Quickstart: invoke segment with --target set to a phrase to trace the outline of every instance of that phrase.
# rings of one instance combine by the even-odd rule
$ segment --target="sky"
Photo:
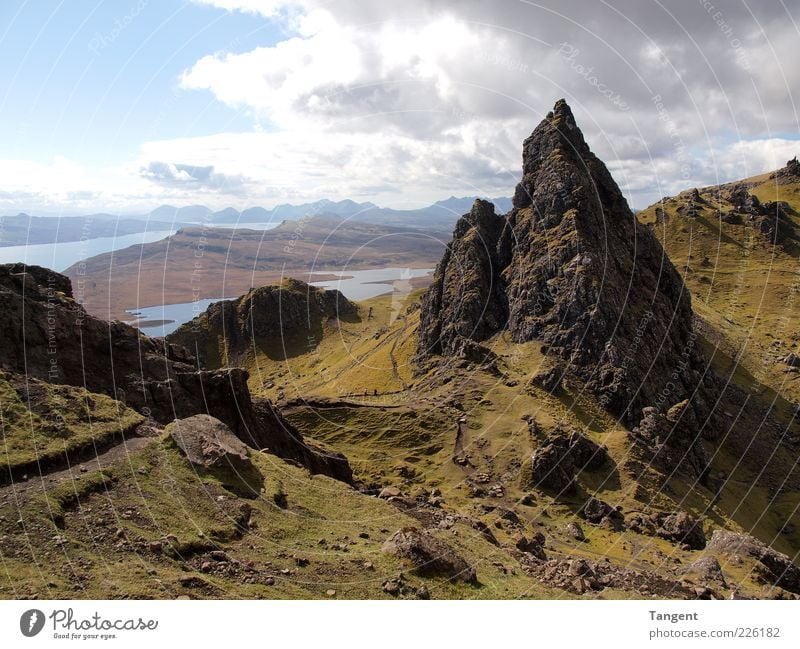
[[[560,97],[566,98],[593,151],[604,160],[634,209],[690,187],[711,185],[776,169],[800,152],[800,3],[796,0],[594,0],[533,2],[525,0],[105,0],[2,0],[0,14],[0,213],[69,214],[97,212],[144,213],[160,205],[205,204],[215,209],[350,198],[396,208],[416,208],[451,195],[511,196],[520,175],[522,142]]]

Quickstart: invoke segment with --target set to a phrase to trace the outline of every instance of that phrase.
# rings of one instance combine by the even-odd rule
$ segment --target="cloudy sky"
[[[800,80],[800,3],[795,0],[601,0],[532,2],[525,0],[296,0],[2,0],[0,14],[0,213],[144,212],[161,204],[204,204],[218,208],[349,198],[395,207],[417,207],[451,195],[511,195],[520,171],[521,143],[559,97],[566,97],[593,150],[604,159],[635,208],[688,187],[713,184],[772,170],[800,152],[799,96]]]

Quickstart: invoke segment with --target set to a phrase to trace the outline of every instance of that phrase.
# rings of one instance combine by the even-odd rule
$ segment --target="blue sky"
[[[181,73],[204,55],[216,51],[246,52],[257,45],[274,44],[281,36],[280,26],[251,14],[224,11],[180,0],[107,0],[103,2],[77,0],[41,2],[6,0],[0,6],[0,55],[6,63],[0,69],[0,85],[4,90],[1,107],[0,135],[6,156],[46,160],[60,154],[80,162],[102,165],[114,162],[121,156],[134,156],[142,140],[205,135],[221,131],[250,131],[254,119],[201,93],[180,91],[177,84]]]
[[[519,173],[521,143],[557,100],[566,96],[593,150],[604,159],[635,208],[684,189],[754,175],[779,166],[798,152],[798,112],[800,13],[798,3],[758,3],[718,0],[710,13],[703,3],[632,0],[523,3],[516,0],[407,0],[401,4],[362,0],[3,0],[0,9],[0,213],[144,212],[162,204],[205,204],[217,208],[350,198],[396,207],[417,207],[450,195],[511,195]]]

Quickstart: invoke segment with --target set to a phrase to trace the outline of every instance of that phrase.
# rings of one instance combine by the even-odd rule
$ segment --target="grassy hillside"
[[[517,512],[528,526],[544,531],[550,545],[574,556],[609,557],[626,564],[663,571],[693,560],[692,552],[683,552],[665,540],[632,532],[584,526],[589,543],[576,545],[565,525],[579,520],[578,510],[590,494],[627,513],[684,510],[703,520],[707,534],[720,527],[751,533],[793,557],[800,548],[797,496],[780,486],[798,482],[791,449],[752,442],[752,432],[764,424],[744,411],[718,443],[709,443],[714,475],[725,476],[722,488],[708,488],[678,475],[666,477],[636,459],[628,431],[599,408],[576,381],[568,381],[557,397],[533,386],[531,378],[551,363],[536,343],[517,345],[500,336],[489,347],[501,358],[499,375],[461,360],[449,368],[415,376],[413,361],[418,314],[413,305],[393,305],[390,297],[381,297],[360,304],[362,314],[372,307],[375,320],[340,324],[328,331],[314,352],[277,362],[260,353],[248,358],[252,389],[279,401],[287,418],[305,434],[347,454],[359,479],[376,488],[394,484],[407,493],[439,489],[448,506],[484,521],[503,542],[509,543],[517,531],[496,514],[504,508]],[[580,473],[578,492],[571,499],[528,490],[520,480],[525,461],[539,444],[530,432],[530,419],[545,431],[559,425],[579,427],[608,448],[613,463],[598,471]],[[749,374],[728,371],[736,365],[724,350],[708,347],[720,374],[752,390],[772,393]],[[458,419],[466,419],[466,434],[460,443],[469,459],[466,465],[456,463]],[[770,455],[768,470],[764,471],[764,454]]]
[[[0,429],[2,433],[2,471],[0,475],[0,484],[4,483],[10,474],[19,477],[21,471],[35,472],[38,463],[46,467],[64,463],[66,453],[72,455],[102,447],[125,432],[129,432],[144,419],[141,415],[105,395],[95,394],[82,389],[64,385],[55,385],[13,374],[0,372]]]
[[[800,403],[800,372],[781,361],[790,353],[798,351],[800,344],[800,310],[797,305],[800,286],[800,253],[795,238],[800,231],[800,178],[778,177],[774,174],[766,174],[737,183],[699,189],[693,199],[693,189],[649,207],[638,215],[641,220],[652,225],[673,263],[682,273],[691,292],[695,313],[712,327],[707,328],[710,345],[736,361],[735,374],[741,383],[764,392],[764,400],[786,410],[784,399]],[[763,205],[773,201],[783,201],[788,208],[780,219],[790,229],[785,241],[777,243],[760,229],[748,215],[738,213],[729,195],[736,187],[743,188]],[[686,214],[689,203],[695,215]]]
[[[0,553],[6,574],[14,578],[0,580],[0,597],[150,598],[364,598],[415,597],[423,583],[433,598],[559,597],[558,591],[545,587],[519,570],[509,575],[492,562],[503,553],[470,528],[460,524],[440,533],[448,543],[477,566],[479,584],[455,584],[433,577],[420,578],[401,561],[380,551],[384,539],[398,528],[416,524],[385,501],[361,494],[340,482],[321,476],[309,476],[305,471],[268,455],[253,453],[254,465],[264,478],[264,487],[252,498],[243,498],[226,486],[228,476],[196,472],[166,438],[156,439],[126,462],[104,472],[85,474],[44,494],[32,497],[18,510],[10,504],[0,504]],[[395,595],[384,592],[383,583],[403,573],[402,591]]]

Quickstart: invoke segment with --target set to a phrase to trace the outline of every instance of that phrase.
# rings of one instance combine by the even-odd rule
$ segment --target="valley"
[[[524,142],[521,179],[509,211],[478,199],[447,234],[312,217],[265,232],[185,228],[167,239],[92,259],[63,275],[23,264],[0,266],[0,328],[7,344],[0,348],[0,392],[6,472],[0,476],[0,560],[13,579],[0,582],[2,597],[487,599],[800,599],[800,442],[796,289],[798,182],[796,161],[771,174],[719,187],[691,189],[634,215],[604,164],[592,153],[566,102],[561,99]],[[333,285],[309,286],[309,273],[322,268],[344,274],[389,266],[421,270],[403,289],[354,300]],[[160,339],[119,321],[127,308],[186,302],[197,297],[239,296],[213,304]]]
[[[183,228],[170,238],[91,258],[70,267],[65,272],[74,282],[76,292],[89,312],[107,319],[131,319],[127,311],[167,304],[174,304],[239,295],[253,287],[278,282],[286,276],[310,281],[335,280],[336,274],[324,275],[326,270],[343,272],[391,267],[419,269],[434,267],[450,235],[434,231],[392,227],[311,217],[299,221],[286,221],[277,227],[266,231],[195,227]]]

